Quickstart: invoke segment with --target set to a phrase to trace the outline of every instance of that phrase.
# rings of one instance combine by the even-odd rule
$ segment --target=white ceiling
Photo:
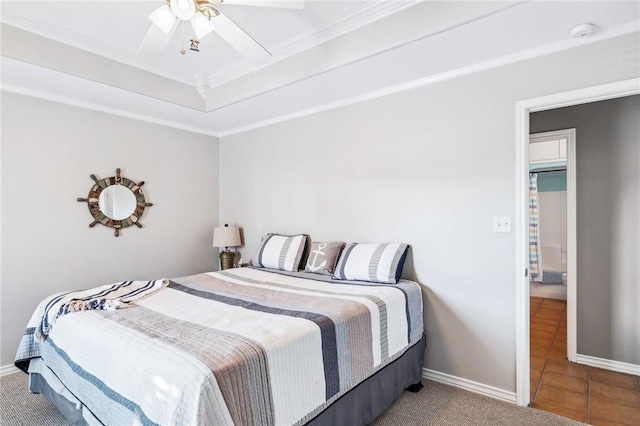
[[[2,1],[2,89],[116,113],[214,135],[224,135],[464,73],[639,30],[640,1],[533,1],[523,2],[371,0],[349,1],[308,0],[301,10],[229,5],[221,5],[219,9],[272,53],[271,61],[259,66],[250,63],[215,33],[203,39],[199,52],[179,53],[183,40],[178,29],[164,55],[152,60],[139,56],[136,52],[150,24],[147,16],[164,1]],[[591,37],[577,40],[567,37],[572,26],[592,21],[600,30]]]

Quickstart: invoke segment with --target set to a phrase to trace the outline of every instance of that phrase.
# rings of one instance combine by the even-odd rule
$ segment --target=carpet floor
[[[391,408],[374,422],[373,426],[440,425],[543,425],[574,426],[584,424],[554,414],[530,408],[517,406],[428,380],[423,380],[424,388],[418,393],[404,392]],[[16,373],[0,377],[0,424],[15,426],[67,426],[71,424],[43,396],[29,393],[26,374]]]

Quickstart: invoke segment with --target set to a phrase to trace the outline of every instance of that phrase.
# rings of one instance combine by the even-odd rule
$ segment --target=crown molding
[[[110,107],[57,95],[43,92],[43,91],[29,89],[15,85],[3,83],[0,87],[1,92],[12,93],[53,102],[95,111],[127,118],[150,123],[208,136],[219,138],[220,133],[192,126],[187,126],[182,124],[161,119],[147,115],[134,113],[123,109]]]
[[[357,10],[335,22],[314,28],[275,46],[269,49],[275,59],[263,65],[254,65],[247,61],[214,75],[206,75],[205,79],[207,88],[214,88],[285,59],[299,53],[317,46],[321,44],[396,13],[414,5],[420,0],[400,1],[390,1],[386,0],[377,2]]]
[[[278,62],[289,57],[376,21],[409,7],[420,0],[395,1],[381,0],[355,11],[333,23],[317,27],[281,43],[270,49],[273,59],[260,67],[245,60],[238,65],[212,75],[204,75],[202,83],[208,88],[213,88]],[[137,54],[130,53],[104,42],[89,37],[80,33],[36,20],[5,8],[2,9],[1,22],[39,35],[79,49],[87,51],[176,81],[195,86],[198,76],[180,73],[163,66],[152,63],[145,59],[141,59]]]
[[[161,76],[170,79],[190,85],[195,85],[195,80],[194,76],[189,75],[177,72],[156,64],[152,63],[145,59],[141,59],[137,54],[126,52],[121,49],[106,43],[58,26],[45,23],[14,12],[3,6],[1,17],[1,22],[8,25],[54,40],[58,42],[126,64]]]
[[[373,91],[349,98],[266,120],[224,131],[218,131],[185,125],[142,114],[137,114],[123,109],[108,107],[90,102],[80,101],[71,98],[3,83],[0,89],[9,93],[13,93],[120,116],[214,137],[221,138],[267,126],[350,105],[421,87],[473,73],[528,59],[553,53],[596,42],[629,34],[640,32],[640,20],[631,23],[619,26],[597,35],[584,39],[577,40],[573,39],[565,40],[481,63],[378,90]]]
[[[628,24],[621,25],[612,29],[585,39],[569,39],[490,60],[465,67],[415,80],[334,102],[321,105],[304,110],[255,123],[220,132],[219,137],[229,136],[263,127],[354,104],[406,91],[470,74],[558,52],[604,40],[640,32],[640,21],[635,21]]]

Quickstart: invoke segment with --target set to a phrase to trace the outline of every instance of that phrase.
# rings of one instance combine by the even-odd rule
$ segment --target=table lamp
[[[235,253],[227,249],[230,247],[234,247],[241,246],[241,241],[239,228],[225,224],[224,227],[215,227],[213,239],[213,247],[223,247],[226,249],[220,252],[220,260],[221,270],[232,268],[234,264]]]

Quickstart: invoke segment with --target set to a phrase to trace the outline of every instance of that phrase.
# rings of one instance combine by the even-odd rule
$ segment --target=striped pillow
[[[334,274],[334,278],[346,280],[351,280],[366,281],[384,283],[396,283],[400,278],[408,250],[409,245],[400,243],[369,244],[349,243],[344,249],[337,264]]]
[[[258,267],[277,269],[288,271],[298,271],[306,244],[307,236],[303,234],[290,236],[269,233],[262,238],[257,254],[253,260],[253,266]]]

